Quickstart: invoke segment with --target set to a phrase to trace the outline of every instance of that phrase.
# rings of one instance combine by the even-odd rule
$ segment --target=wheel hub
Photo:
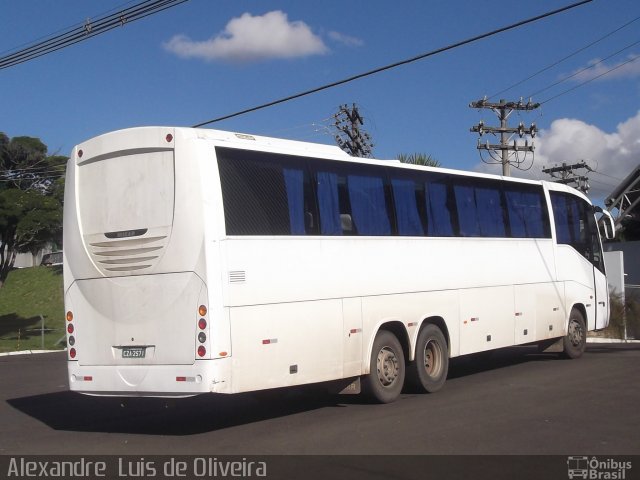
[[[572,320],[569,325],[568,332],[570,341],[574,346],[578,346],[582,343],[583,339],[584,332],[579,322]]]
[[[398,360],[394,352],[388,347],[383,347],[378,354],[377,359],[377,369],[378,377],[382,385],[386,387],[393,384],[399,373],[399,367]]]
[[[442,352],[439,345],[435,341],[430,341],[425,345],[424,356],[424,367],[427,374],[431,376],[438,375],[440,371],[442,363],[442,357],[441,359]]]

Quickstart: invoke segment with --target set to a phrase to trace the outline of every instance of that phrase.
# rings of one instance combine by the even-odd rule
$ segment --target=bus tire
[[[564,357],[572,359],[579,358],[583,353],[585,351],[587,334],[586,323],[583,315],[579,310],[574,308],[571,312],[567,330],[567,334],[563,337]]]
[[[394,334],[385,330],[380,330],[376,335],[373,345],[370,362],[370,373],[363,378],[362,387],[363,393],[368,400],[375,403],[390,403],[396,400],[402,391],[405,377],[405,357],[400,343]]]
[[[416,344],[416,350],[415,361],[411,363],[408,369],[408,379],[412,387],[417,391],[423,393],[433,393],[441,389],[445,382],[447,377],[449,360],[448,347],[445,337],[440,328],[433,324],[429,324],[420,330]]]

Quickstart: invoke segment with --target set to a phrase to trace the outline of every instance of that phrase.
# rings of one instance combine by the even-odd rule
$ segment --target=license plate
[[[122,358],[144,358],[146,349],[145,347],[126,347],[122,348]]]

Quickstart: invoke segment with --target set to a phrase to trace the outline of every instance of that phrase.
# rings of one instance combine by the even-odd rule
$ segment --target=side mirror
[[[595,207],[595,213],[601,213],[602,215],[598,220],[598,224],[603,224],[604,232],[606,239],[610,240],[615,238],[615,223],[613,218],[610,212],[599,207]]]

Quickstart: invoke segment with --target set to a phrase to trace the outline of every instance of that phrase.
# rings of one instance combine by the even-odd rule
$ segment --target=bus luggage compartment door
[[[80,365],[143,365],[166,364],[193,364],[195,359],[195,333],[197,321],[199,295],[204,285],[201,279],[192,272],[79,280],[70,287],[66,295],[66,304],[73,310],[76,357]]]

